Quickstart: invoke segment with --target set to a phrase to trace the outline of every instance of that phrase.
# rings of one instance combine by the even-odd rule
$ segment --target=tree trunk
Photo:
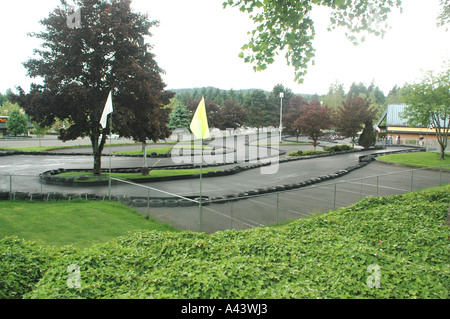
[[[101,173],[101,160],[102,154],[107,137],[107,133],[105,129],[103,133],[99,144],[99,132],[98,130],[92,134],[90,138],[93,151],[94,162],[93,171],[93,175],[100,175]]]
[[[93,175],[101,175],[101,154],[98,150],[98,148],[94,148],[93,152],[94,158],[94,164],[93,171]]]

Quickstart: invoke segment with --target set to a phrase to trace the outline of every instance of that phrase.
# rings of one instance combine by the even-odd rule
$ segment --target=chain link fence
[[[346,180],[342,177],[337,181],[322,179],[312,179],[292,184],[260,188],[256,190],[240,192],[224,196],[202,197],[200,206],[200,198],[196,196],[182,196],[145,185],[115,178],[99,180],[94,178],[90,181],[85,181],[74,187],[74,179],[80,178],[67,176],[65,180],[54,183],[44,183],[42,177],[27,175],[0,175],[0,200],[23,201],[87,200],[114,201],[123,203],[136,209],[144,215],[169,224],[183,230],[201,231],[210,233],[227,229],[245,229],[270,225],[313,215],[351,205],[368,196],[385,196],[405,193],[426,188],[450,183],[450,164],[431,168],[412,169],[396,168],[395,171],[380,175],[359,177]],[[64,181],[71,184],[64,185]]]

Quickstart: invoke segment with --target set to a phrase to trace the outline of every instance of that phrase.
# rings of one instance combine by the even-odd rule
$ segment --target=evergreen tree
[[[377,134],[373,127],[373,123],[372,120],[368,120],[365,122],[365,126],[359,138],[358,143],[361,146],[365,149],[367,149],[372,146],[375,145],[376,141],[376,136]]]
[[[171,131],[172,131],[178,128],[184,128],[189,129],[191,116],[189,112],[186,107],[182,104],[177,104],[174,109],[170,115],[170,120],[168,126]]]

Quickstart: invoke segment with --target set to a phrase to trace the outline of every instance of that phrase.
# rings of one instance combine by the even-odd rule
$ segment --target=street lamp
[[[280,92],[280,128],[279,126],[280,134],[280,143],[282,142],[281,138],[282,134],[282,105],[283,105],[282,103],[284,95],[284,93],[282,92]]]

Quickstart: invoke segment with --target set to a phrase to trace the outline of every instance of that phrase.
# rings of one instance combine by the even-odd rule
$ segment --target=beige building
[[[406,104],[389,104],[387,107],[385,112],[379,120],[376,125],[379,129],[379,136],[392,137],[392,144],[412,144],[410,145],[418,144],[421,139],[431,142],[436,140],[436,133],[434,129],[419,126],[415,127],[410,126],[407,120],[401,116],[407,106]],[[400,143],[397,142],[399,138]]]

